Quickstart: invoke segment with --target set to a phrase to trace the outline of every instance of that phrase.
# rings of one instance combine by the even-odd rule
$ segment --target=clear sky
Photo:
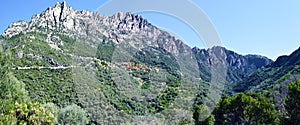
[[[277,0],[253,0],[249,1],[233,0],[228,0],[224,1],[218,0],[191,0],[205,12],[214,25],[222,40],[223,45],[227,48],[241,54],[258,54],[269,57],[274,60],[279,56],[289,54],[300,47],[300,1],[294,0],[285,1]],[[3,32],[7,28],[10,23],[20,20],[25,20],[29,21],[32,16],[43,11],[49,6],[53,6],[58,0],[48,0],[44,1],[28,0],[9,0],[5,1],[2,1],[0,7],[0,32]],[[144,17],[148,19],[148,21],[157,26],[171,32],[191,46],[197,46],[204,49],[204,45],[199,37],[193,31],[190,27],[175,18],[155,13],[139,13]],[[67,6],[71,6],[75,9],[80,10],[89,10],[93,11],[108,1],[105,0],[87,0],[83,1],[67,0]]]

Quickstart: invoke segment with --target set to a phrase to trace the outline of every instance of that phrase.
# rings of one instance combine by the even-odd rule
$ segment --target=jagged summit
[[[93,12],[85,10],[80,11],[71,9],[72,7],[67,6],[66,2],[60,2],[62,3],[57,2],[54,6],[48,7],[45,11],[32,17],[29,22],[21,21],[13,23],[3,32],[3,36],[11,37],[18,34],[22,32],[24,33],[28,32],[37,31],[36,29],[43,28],[57,31],[67,33],[74,32],[78,34],[83,36],[90,35],[96,35],[100,32],[107,36],[114,37],[113,34],[126,33],[138,32],[142,30],[149,32],[153,32],[153,26],[140,16],[127,12],[121,12],[111,16],[102,16],[97,12]],[[111,29],[111,31],[117,31],[113,33],[108,31],[107,29]]]
[[[37,15],[33,16],[29,22],[23,21],[16,22],[11,24],[5,31],[2,35],[6,37],[11,37],[20,33],[35,32],[39,32],[44,34],[61,33],[72,37],[87,38],[92,39],[95,41],[102,41],[102,37],[104,36],[116,43],[120,43],[126,41],[131,45],[137,48],[140,48],[144,46],[143,44],[149,45],[157,47],[162,48],[176,55],[177,55],[184,50],[183,48],[187,50],[191,49],[181,41],[177,39],[173,36],[166,32],[152,25],[145,19],[138,15],[133,14],[129,12],[120,12],[115,14],[111,16],[105,16],[101,15],[97,12],[93,12],[85,10],[80,11],[71,9],[73,8],[69,6],[68,7],[66,2],[58,2],[53,6],[48,8],[44,11]],[[209,52],[215,52],[228,53],[233,56],[237,58],[239,55],[231,52],[222,47],[214,47],[204,51],[197,51],[197,49],[193,49],[196,53],[205,55]],[[242,65],[244,60],[241,60],[241,63],[237,63],[237,65]],[[266,63],[270,63],[267,60]]]
[[[120,12],[115,14],[111,16],[105,16],[101,15],[97,12],[93,12],[85,10],[80,11],[72,9],[72,7],[67,6],[66,1],[61,3],[57,3],[53,6],[48,8],[44,11],[37,15],[33,16],[29,22],[25,21],[16,22],[11,24],[2,34],[2,36],[7,37],[11,37],[21,33],[38,32],[43,34],[47,34],[60,33],[72,37],[87,39],[92,39],[92,41],[101,41],[103,36],[105,36],[111,40],[116,43],[120,43],[126,41],[130,41],[129,44],[134,46],[138,48],[144,46],[141,44],[146,44],[166,49],[167,51],[175,54],[179,54],[179,47],[188,47],[181,40],[175,39],[176,38],[168,33],[168,32],[161,30],[154,26],[145,19],[138,15],[133,14],[129,12]]]
[[[1,35],[11,37],[20,33],[33,32],[41,32],[45,34],[60,33],[68,36],[75,37],[93,39],[93,41],[102,41],[102,37],[104,36],[116,43],[120,43],[126,41],[132,46],[139,49],[143,48],[145,46],[152,46],[162,48],[173,54],[177,55],[181,53],[187,53],[191,50],[198,55],[202,55],[205,57],[202,63],[208,65],[220,61],[228,66],[232,66],[243,71],[251,73],[254,70],[273,62],[266,57],[256,56],[243,56],[219,46],[214,47],[204,50],[197,48],[192,49],[186,45],[180,40],[178,40],[167,32],[163,31],[152,25],[145,19],[144,19],[139,15],[135,15],[129,12],[120,12],[111,16],[105,16],[101,15],[97,12],[93,12],[85,10],[80,11],[71,9],[72,7],[67,6],[66,2],[57,3],[53,6],[48,8],[43,12],[32,17],[31,22],[21,21],[11,24],[7,30]],[[220,60],[210,60],[209,56],[214,53],[218,53]],[[248,68],[250,64],[252,67]],[[259,63],[254,63],[258,61]]]
[[[74,19],[77,14],[78,16],[78,13],[71,8],[66,6],[66,2],[61,2],[63,3],[56,3],[54,7],[50,7],[40,14],[38,14],[32,17],[32,21],[31,19],[32,24],[36,24],[39,27],[46,27],[51,29],[56,27],[60,27],[61,26],[65,28],[70,29],[74,28],[74,30],[76,26],[75,26],[76,24],[73,19]]]
[[[3,36],[7,36],[10,37],[15,35],[19,33],[18,31],[27,32],[36,31],[36,28],[46,28],[52,30],[72,31],[76,31],[81,32],[83,29],[84,25],[82,25],[82,21],[85,20],[93,19],[95,20],[101,16],[97,13],[84,10],[82,11],[73,10],[72,7],[67,7],[66,2],[62,2],[62,3],[57,2],[53,7],[49,7],[44,11],[43,12],[32,17],[30,21],[28,22],[23,21],[14,23],[8,27],[8,29],[4,31]],[[14,29],[23,29],[17,31]]]

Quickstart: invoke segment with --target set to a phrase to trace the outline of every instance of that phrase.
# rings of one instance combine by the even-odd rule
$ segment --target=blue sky
[[[227,48],[235,51],[241,54],[258,54],[269,57],[274,60],[279,56],[289,54],[295,50],[300,46],[300,1],[294,0],[285,1],[275,0],[253,0],[249,1],[231,0],[224,1],[216,0],[191,0],[205,12],[214,25],[222,40],[223,45]],[[35,0],[10,0],[8,1],[2,1],[0,6],[0,32],[3,32],[7,28],[10,23],[20,20],[25,20],[29,21],[32,16],[43,11],[49,6],[53,6],[58,0],[37,1]],[[200,49],[205,47],[201,40],[191,28],[179,20],[169,16],[156,13],[149,13],[140,13],[143,17],[147,18],[149,22],[161,28],[171,32],[191,46],[198,46]],[[106,0],[98,0],[72,1],[67,0],[67,5],[79,10],[95,10],[106,2]]]

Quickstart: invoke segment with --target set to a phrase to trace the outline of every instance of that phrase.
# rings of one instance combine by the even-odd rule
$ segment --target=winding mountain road
[[[56,67],[20,67],[14,68],[12,69],[23,70],[36,69],[65,69],[77,67],[78,66],[65,66],[67,67],[63,66],[60,66]]]

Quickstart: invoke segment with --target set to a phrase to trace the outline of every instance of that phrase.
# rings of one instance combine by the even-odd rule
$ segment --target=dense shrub
[[[0,124],[18,124],[16,125],[23,124],[35,125],[46,124],[54,124],[55,120],[55,115],[49,110],[47,110],[42,106],[38,103],[27,102],[25,103],[16,103],[7,107],[7,111],[2,113],[0,116]]]
[[[85,110],[78,106],[74,104],[67,106],[66,107],[59,110],[57,120],[58,118],[58,123],[64,125],[76,125],[74,124],[81,125],[87,124],[89,123],[89,119],[86,112],[85,111]]]
[[[209,114],[211,113],[207,106],[203,104],[199,105],[195,104],[193,108],[194,112],[193,110],[193,117],[195,121],[195,124],[198,125],[213,125],[215,120],[213,115]]]

